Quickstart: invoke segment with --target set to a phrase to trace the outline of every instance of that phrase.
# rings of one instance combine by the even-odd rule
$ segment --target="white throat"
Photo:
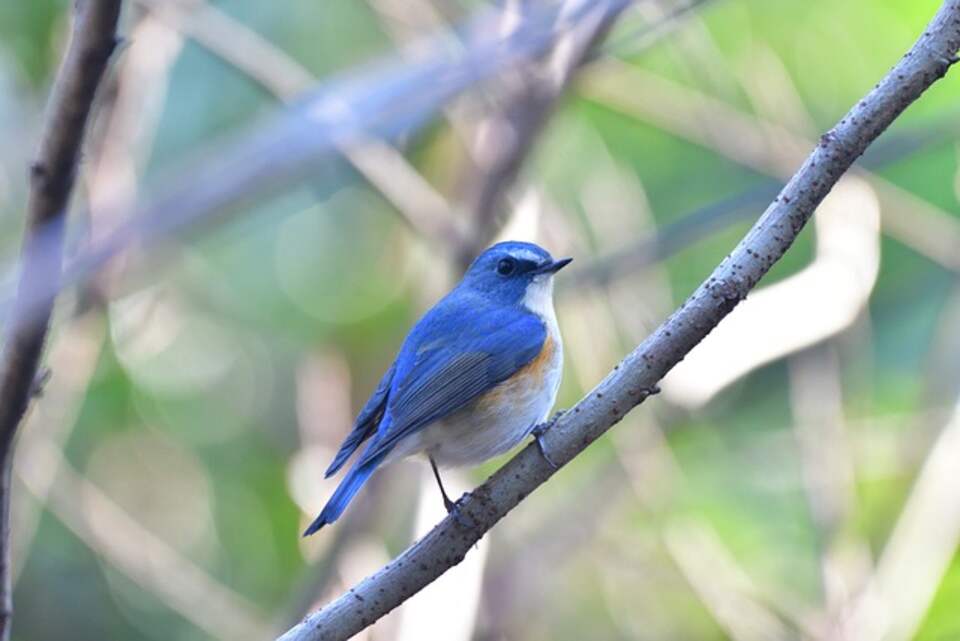
[[[536,314],[549,325],[556,325],[556,317],[553,302],[553,274],[542,274],[534,277],[528,285],[522,304],[530,311]]]

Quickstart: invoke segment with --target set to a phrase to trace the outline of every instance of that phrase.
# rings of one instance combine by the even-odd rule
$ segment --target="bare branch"
[[[18,289],[13,318],[17,318],[35,289],[42,284],[58,281],[62,263],[62,233],[66,207],[71,193],[87,121],[96,91],[116,44],[115,33],[120,10],[120,0],[89,0],[78,3],[71,42],[55,83],[36,160],[31,167],[31,180]],[[0,517],[0,637],[4,641],[9,638],[12,619],[11,570],[9,545],[10,525],[9,517],[11,472],[14,437],[28,406],[53,306],[52,295],[33,311],[29,322],[21,323],[11,322],[0,357]]]
[[[51,369],[58,374],[44,392],[44,402],[25,419],[14,463],[15,477],[30,457],[30,448],[37,439],[45,439],[60,452],[74,430],[106,337],[106,324],[98,310],[76,317],[56,334],[48,358]],[[43,467],[34,470],[37,481],[35,496],[36,500],[19,505],[11,539],[11,553],[13,561],[12,584],[16,587],[36,541],[36,536],[51,487],[59,472],[59,467]]]
[[[960,48],[960,0],[947,0],[914,46],[875,87],[835,127],[822,136],[819,144],[746,236],[684,304],[628,356],[586,397],[570,410],[543,436],[552,460],[561,465],[570,461],[649,395],[655,384],[729,313],[791,245],[819,203],[873,140],[952,65]],[[285,634],[281,641],[330,641],[350,638],[416,593],[464,558],[470,547],[512,509],[556,472],[530,444],[463,500],[459,519],[448,517],[396,559]]]

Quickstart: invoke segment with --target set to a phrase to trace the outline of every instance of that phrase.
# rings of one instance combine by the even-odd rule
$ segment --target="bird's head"
[[[547,314],[552,307],[553,275],[571,262],[572,258],[554,259],[547,251],[535,244],[508,240],[492,246],[475,259],[463,278],[463,285],[481,294],[496,303],[507,305],[521,304],[541,316]]]

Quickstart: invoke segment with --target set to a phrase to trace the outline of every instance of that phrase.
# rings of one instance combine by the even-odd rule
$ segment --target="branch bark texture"
[[[0,512],[0,641],[9,640],[12,617],[10,550],[10,481],[15,435],[33,394],[41,354],[53,307],[52,297],[32,311],[30,323],[17,322],[34,290],[58,281],[62,265],[63,223],[74,180],[84,134],[96,91],[116,44],[115,34],[121,5],[120,0],[79,0],[77,7],[70,44],[54,85],[36,160],[30,167],[30,186],[17,295],[0,359]]]
[[[913,102],[956,62],[960,41],[960,0],[946,0],[919,39],[891,71],[826,134],[746,236],[701,285],[653,334],[623,359],[601,383],[570,410],[544,435],[544,442],[553,460],[561,466],[576,456],[649,395],[651,389],[738,304],[791,245],[819,203],[868,146]],[[471,547],[507,513],[555,472],[531,443],[466,498],[461,509],[461,523],[449,516],[400,556],[283,635],[280,641],[331,641],[348,639],[405,601],[463,559]]]

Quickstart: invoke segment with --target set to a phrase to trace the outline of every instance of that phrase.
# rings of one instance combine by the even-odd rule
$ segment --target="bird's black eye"
[[[516,261],[511,258],[502,258],[497,264],[496,270],[499,275],[506,276],[512,274],[516,268]]]

